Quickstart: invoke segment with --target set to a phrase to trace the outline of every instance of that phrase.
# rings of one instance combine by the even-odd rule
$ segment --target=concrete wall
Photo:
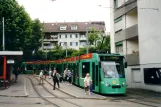
[[[144,83],[144,68],[154,68],[152,67],[160,68],[161,66],[161,64],[146,64],[148,65],[134,66],[128,66],[128,67],[125,71],[126,79],[126,83],[128,86],[128,88],[140,88],[150,90],[157,92],[161,92],[161,86],[159,85],[149,85]]]
[[[161,63],[161,22],[160,24],[161,20],[161,0],[139,0],[138,3],[138,21],[139,43],[140,59],[140,63],[142,64],[155,63]],[[160,10],[157,10],[158,9]]]
[[[111,8],[110,9],[110,15],[111,13],[110,18],[110,41],[111,49],[111,53],[115,53],[116,52],[115,48],[114,35],[114,8],[113,10],[114,6],[114,1],[112,0],[110,0],[110,7],[113,7]]]

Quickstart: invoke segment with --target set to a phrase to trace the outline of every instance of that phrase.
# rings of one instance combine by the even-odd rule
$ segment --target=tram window
[[[96,86],[98,86],[98,81],[99,83],[98,76],[98,65],[96,65]]]
[[[26,65],[27,70],[32,70],[32,68],[33,70],[32,65]]]
[[[161,85],[161,68],[144,68],[144,83],[146,84],[150,84],[153,85],[151,84],[157,85]]]
[[[82,65],[82,77],[84,78],[88,72],[89,74],[90,72],[90,62],[83,62]]]

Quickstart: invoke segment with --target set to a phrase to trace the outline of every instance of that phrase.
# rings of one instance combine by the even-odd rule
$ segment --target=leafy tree
[[[31,42],[30,43],[32,44],[32,48],[36,51],[40,48],[38,47],[41,47],[43,34],[42,31],[42,27],[40,22],[39,19],[35,19],[34,21],[33,19],[32,26],[32,33]]]
[[[100,50],[107,52],[107,51],[110,52],[110,36],[108,35],[104,38],[104,42],[103,39],[103,37],[101,38],[101,42],[100,40],[97,44],[99,44],[97,46],[97,50],[98,50],[102,51]],[[103,41],[103,45],[102,42],[102,41]],[[100,45],[102,44],[102,46]]]
[[[32,52],[35,48],[36,51],[39,48],[41,41],[39,41],[42,36],[41,27],[40,21],[37,19],[33,21],[32,21],[30,17],[23,7],[18,4],[16,0],[0,0],[0,21],[0,26],[2,26],[2,18],[3,16],[5,20],[4,22],[5,24],[5,50],[12,51],[23,51],[24,55],[24,59],[31,60],[32,60]],[[2,27],[0,29],[0,50],[2,50]]]
[[[6,50],[24,50],[26,42],[28,41],[31,35],[31,20],[29,16],[25,11],[23,7],[18,5],[18,3],[14,0],[1,0],[0,3],[0,10],[1,10],[0,14],[0,18],[4,17],[5,19],[4,24],[5,22],[5,40]],[[2,44],[2,28],[0,31],[0,44]],[[0,26],[2,26],[2,21],[0,21]]]
[[[94,45],[96,48],[97,42],[100,38],[100,33],[101,32],[97,31],[97,29],[93,27],[92,30],[88,35],[89,44],[92,45]]]

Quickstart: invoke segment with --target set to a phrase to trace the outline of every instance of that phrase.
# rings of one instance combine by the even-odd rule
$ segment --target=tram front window
[[[107,78],[125,78],[123,69],[122,68],[120,63],[112,62],[101,62],[102,70],[104,74],[104,77]]]

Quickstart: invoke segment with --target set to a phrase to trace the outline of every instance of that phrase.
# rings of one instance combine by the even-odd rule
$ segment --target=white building
[[[87,28],[90,33],[92,27],[95,27],[97,30],[102,31],[104,32],[105,28],[105,23],[102,21],[95,21],[93,22],[65,22],[47,23],[43,23],[43,27],[44,37],[42,47],[41,49],[44,50],[50,50],[54,48],[56,44],[62,46],[64,48],[68,48],[77,49],[82,48],[86,46],[87,36],[86,38],[86,34]]]
[[[139,88],[151,90],[161,92],[161,20],[161,0],[111,0],[111,33],[111,52],[114,53],[119,53],[125,55],[125,57],[128,63],[128,67],[126,71],[127,85],[132,88]]]

